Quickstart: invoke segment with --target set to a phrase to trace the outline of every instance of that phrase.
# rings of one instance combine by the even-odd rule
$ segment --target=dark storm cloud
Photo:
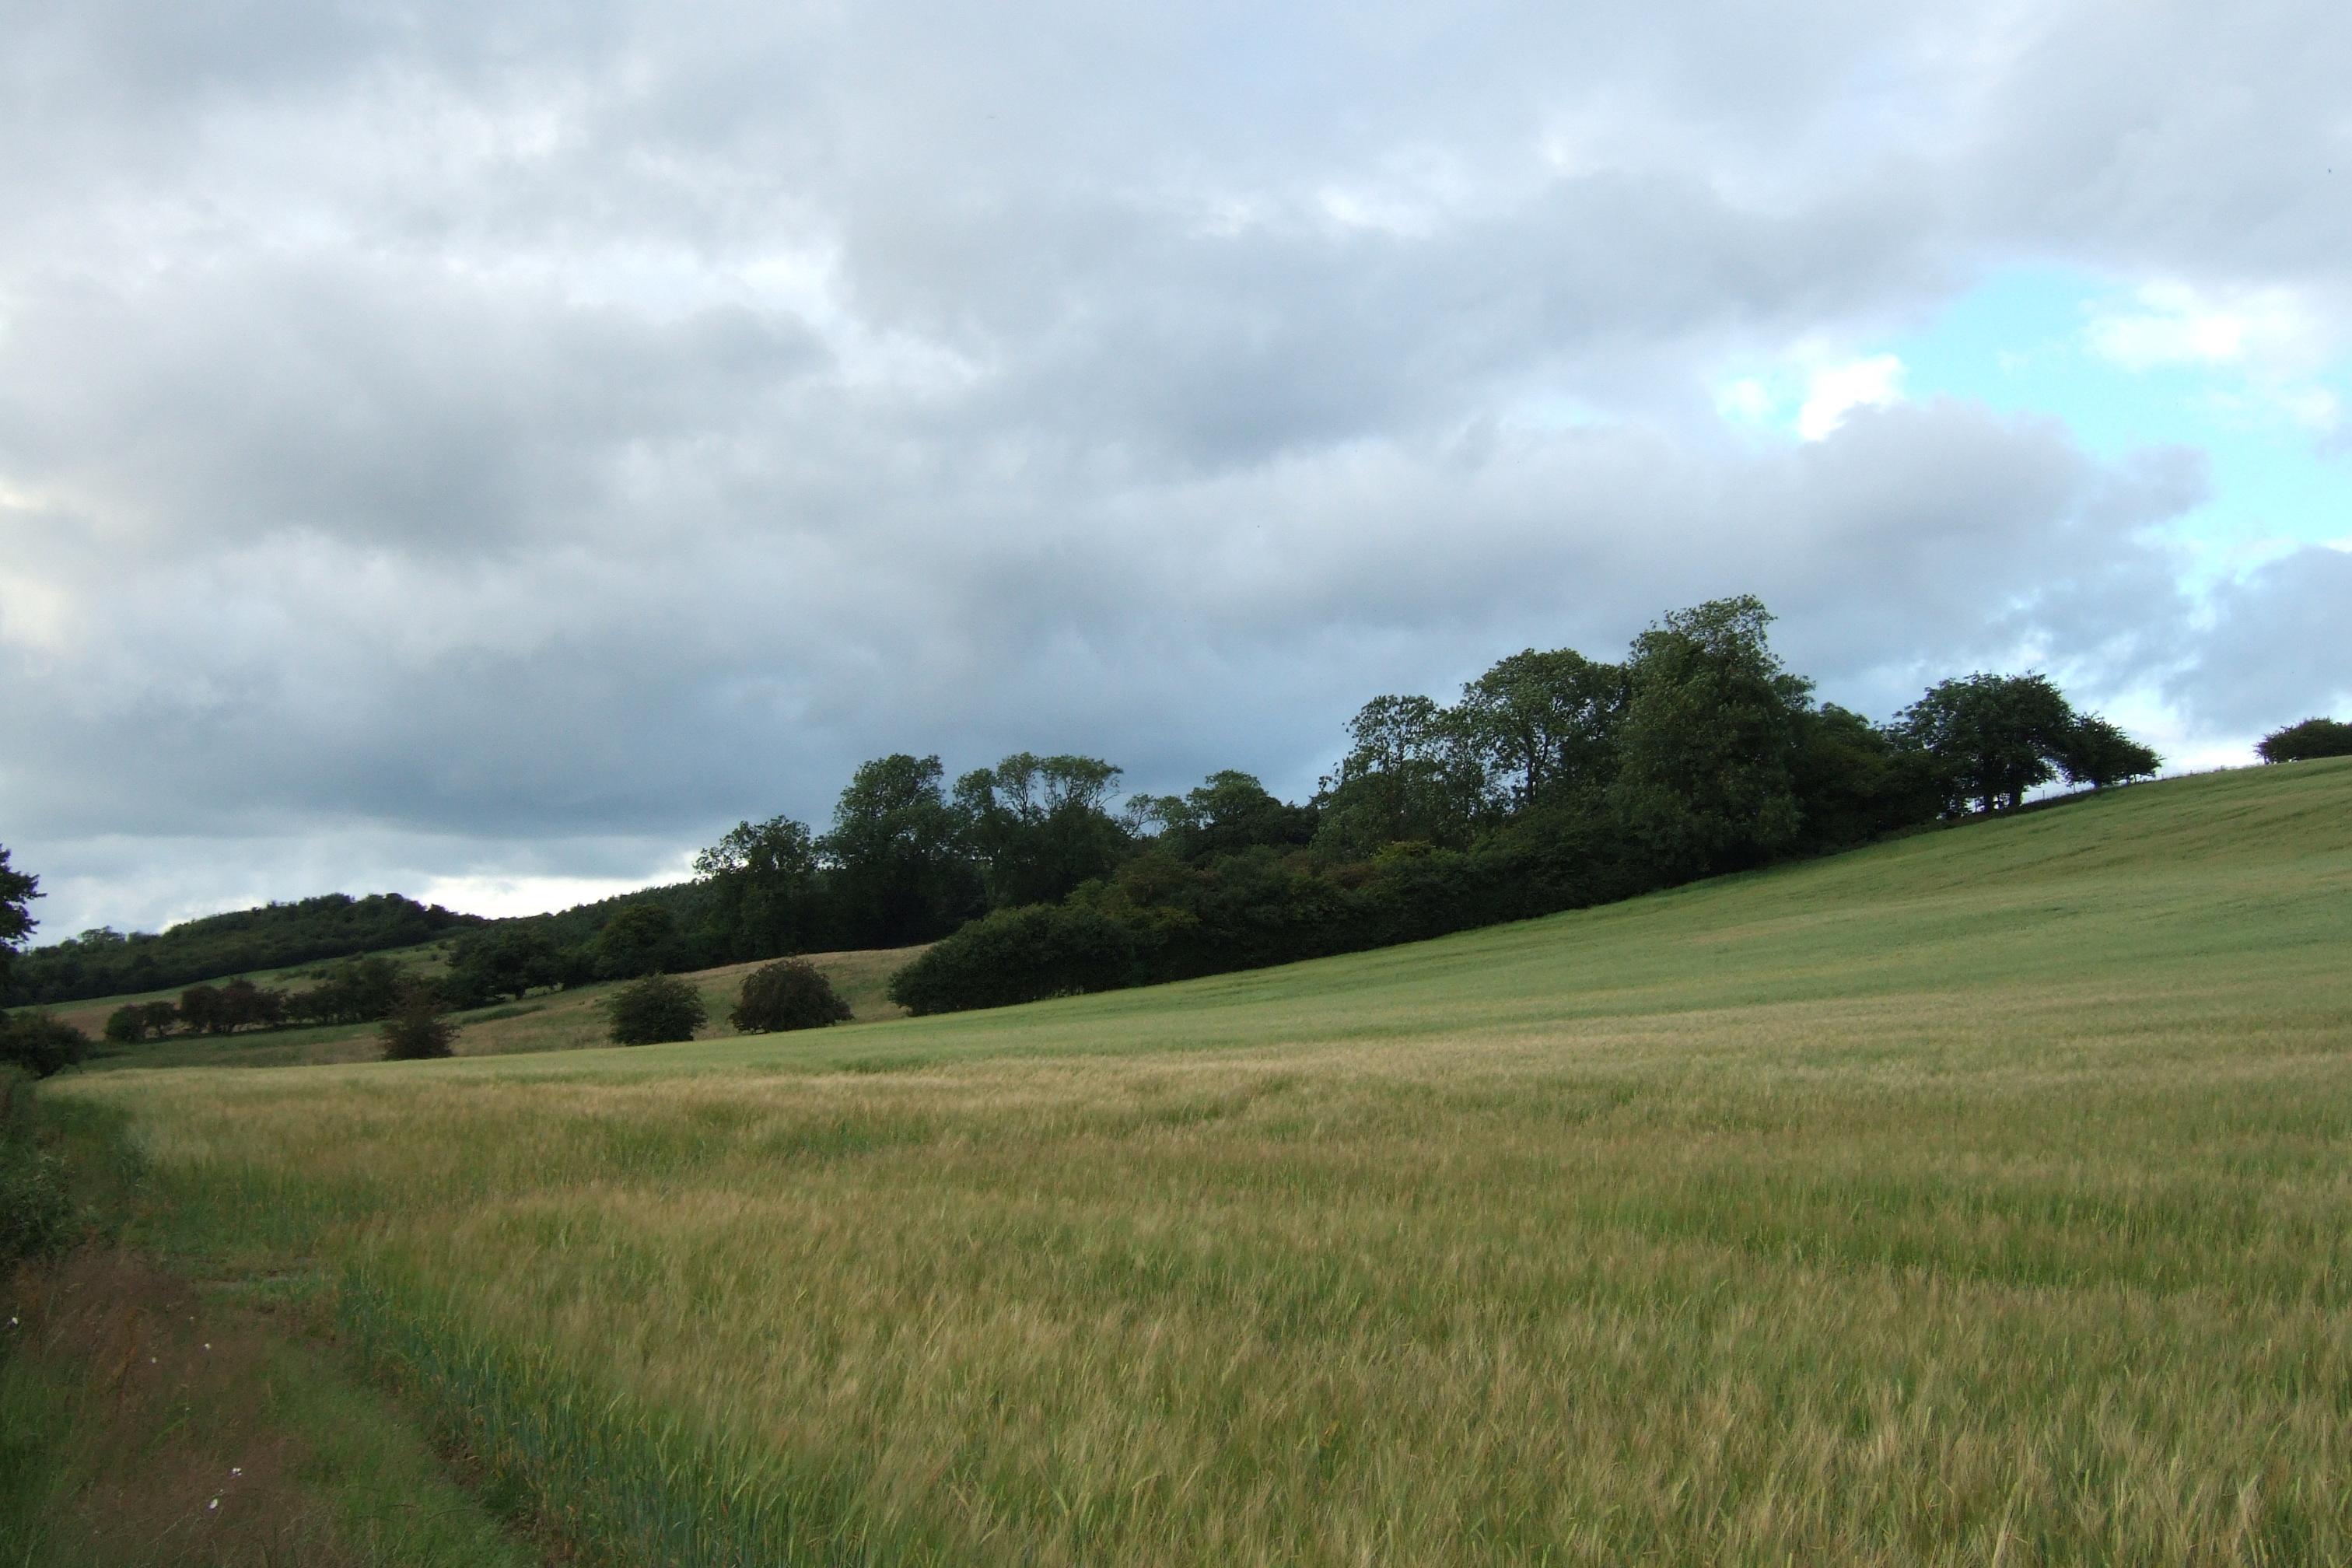
[[[2002,254],[2224,286],[2281,284],[2342,310],[2345,204],[2297,162],[2343,151],[2343,21],[2257,5],[2225,26],[2166,6],[1895,7],[1192,7],[1125,14],[1074,2],[1019,7],[86,5],[19,19],[0,70],[0,838],[51,879],[50,933],[264,896],[469,876],[650,877],[740,815],[817,816],[860,757],[908,748],[967,767],[1020,746],[1101,752],[1156,789],[1242,764],[1296,792],[1328,765],[1346,713],[1378,689],[1446,689],[1514,647],[1569,643],[1605,655],[1668,606],[1753,589],[1780,611],[1785,648],[1833,697],[1882,713],[1952,668],[2036,659],[2099,697],[2165,678],[2182,709],[2225,728],[2324,694],[2324,669],[2247,654],[2259,628],[2321,612],[2335,560],[2303,560],[2193,603],[2163,531],[2206,494],[2195,453],[2094,459],[2061,427],[1937,401],[1855,413],[1826,441],[1748,445],[1713,414],[1714,379],[1731,363],[1915,323]]]

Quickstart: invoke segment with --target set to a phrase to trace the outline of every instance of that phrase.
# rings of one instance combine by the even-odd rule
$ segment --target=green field
[[[337,1331],[499,1489],[588,1561],[1004,1563],[2329,1563],[2352,1555],[2352,764],[2305,764],[2178,780],[1609,908],[1306,965],[1005,1011],[671,1047],[254,1071],[119,1071],[57,1080],[49,1099],[85,1125],[118,1124],[144,1160],[152,1205],[133,1237],[193,1278],[279,1293]]]

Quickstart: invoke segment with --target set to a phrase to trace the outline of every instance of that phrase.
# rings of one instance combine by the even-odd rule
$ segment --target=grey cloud
[[[740,815],[822,816],[854,763],[887,749],[938,750],[963,767],[1020,746],[1098,751],[1156,788],[1231,763],[1309,788],[1354,705],[1379,689],[1440,690],[1529,642],[1609,653],[1667,606],[1753,588],[1780,612],[1786,650],[1836,698],[1883,714],[1932,674],[2033,657],[2100,698],[2164,668],[2181,703],[2221,726],[2335,679],[2262,638],[2326,604],[2327,559],[2230,588],[2203,622],[2162,531],[2207,493],[2193,453],[2095,459],[2063,428],[1942,402],[1857,414],[1826,442],[1748,448],[1713,416],[1708,380],[1740,357],[1916,322],[2003,256],[2296,285],[2344,310],[2342,200],[2297,161],[2342,145],[2346,23],[2277,5],[2201,23],[2179,7],[1650,6],[995,7],[589,5],[156,7],[120,0],[19,19],[0,78],[0,837],[96,919],[184,910],[208,877],[221,902],[461,868],[644,875]]]
[[[130,288],[60,284],[19,294],[0,372],[0,459],[17,486],[72,492],[93,510],[148,535],[186,531],[216,542],[286,529],[489,544],[577,521],[610,480],[599,468],[649,445],[705,434],[717,409],[731,421],[763,407],[824,363],[824,353],[803,324],[725,306],[704,309],[677,322],[656,322],[605,306],[575,307],[495,286],[473,286],[348,258],[332,267],[259,265],[232,276],[169,277]]]
[[[2195,639],[2199,656],[2173,673],[2168,690],[2200,718],[2240,732],[2263,732],[2315,715],[2352,718],[2352,668],[2344,657],[2344,627],[2352,605],[2352,550],[2315,546],[2297,550],[2220,589],[2214,596],[2211,624]]]

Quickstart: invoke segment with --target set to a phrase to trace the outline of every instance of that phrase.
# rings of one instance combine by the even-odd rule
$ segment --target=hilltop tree
[[[1612,795],[1625,824],[1662,866],[1681,876],[1751,864],[1791,845],[1801,826],[1793,776],[1799,714],[1805,709],[1809,685],[1785,669],[1767,641],[1772,616],[1758,598],[1744,595],[1672,613],[1635,638],[1626,668],[1629,694],[1620,731],[1620,769]]]
[[[2020,805],[2027,792],[2054,778],[2078,740],[2078,718],[2054,685],[2043,675],[2001,676],[1981,672],[1937,683],[1901,714],[1898,721],[1910,739],[1932,756],[1941,769],[1948,810],[1957,815],[1973,806],[1980,815]]]
[[[1799,713],[1792,771],[1801,818],[1799,849],[1820,852],[1864,842],[1880,834],[1936,820],[1945,809],[1942,776],[1934,760],[1898,728],[1882,727],[1839,705],[1826,703]]]
[[[2257,743],[2256,752],[2266,764],[2352,754],[2352,725],[2323,717],[2315,717],[2273,731]],[[5,868],[5,852],[0,852],[0,868]]]
[[[2163,762],[2155,751],[2134,740],[2110,721],[2096,714],[2079,715],[2056,760],[2069,784],[2086,784],[2095,790],[2156,775]]]
[[[1182,796],[1136,796],[1128,809],[1139,832],[1157,826],[1160,850],[1179,860],[1194,865],[1257,847],[1302,847],[1312,841],[1318,823],[1314,807],[1290,805],[1270,793],[1255,775],[1235,770],[1221,770]]]

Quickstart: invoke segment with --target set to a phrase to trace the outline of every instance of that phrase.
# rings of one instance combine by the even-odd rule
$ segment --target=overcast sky
[[[1765,597],[1784,654],[1831,698],[1884,718],[1937,676],[2039,668],[2189,767],[2244,761],[2263,730],[2352,702],[2352,5],[2154,0],[1478,5],[774,4],[0,2],[0,841],[44,881],[43,939],[329,890],[396,890],[499,913],[674,877],[733,821],[782,812],[820,823],[859,759],[937,751],[952,773],[1021,748],[1101,754],[1156,791],[1236,765],[1297,796],[1336,759],[1344,719],[1381,690],[1453,691],[1496,657],[1530,644],[1611,656],[1662,610],[1736,591]]]

